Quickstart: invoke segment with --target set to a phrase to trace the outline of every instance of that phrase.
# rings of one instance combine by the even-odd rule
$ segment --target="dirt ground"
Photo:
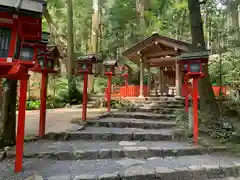
[[[51,132],[63,132],[73,127],[73,124],[70,122],[74,119],[81,119],[81,108],[60,108],[62,109],[57,109],[47,110],[46,121],[46,133]],[[39,114],[39,110],[36,110],[32,111],[28,111],[26,112],[25,131],[25,136],[33,136],[37,135],[39,126],[39,119],[40,115]],[[106,109],[96,109],[90,108],[92,109],[88,109],[88,113],[87,118],[94,118],[99,116],[106,112]]]

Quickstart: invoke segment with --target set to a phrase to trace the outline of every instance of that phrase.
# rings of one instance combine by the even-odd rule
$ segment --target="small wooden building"
[[[143,97],[144,91],[143,93],[144,88],[143,84],[144,74],[144,68],[148,68],[148,75],[151,76],[150,71],[151,67],[159,68],[159,74],[152,79],[151,81],[149,80],[147,85],[149,96],[151,92],[155,91],[154,95],[159,96],[181,96],[181,90],[183,78],[183,73],[181,73],[181,68],[177,62],[177,57],[182,53],[187,52],[191,49],[191,44],[170,38],[157,34],[153,34],[153,35],[145,39],[126,50],[122,54],[122,55],[135,63],[139,65],[140,73],[140,90],[139,97]],[[150,80],[153,77],[149,77]]]

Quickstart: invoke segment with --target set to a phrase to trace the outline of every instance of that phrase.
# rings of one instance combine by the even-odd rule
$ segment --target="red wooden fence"
[[[140,86],[129,85],[126,90],[125,86],[121,86],[113,87],[112,92],[112,98],[116,98],[131,97],[138,97],[140,92]],[[219,96],[220,92],[220,86],[212,86],[215,96]],[[143,93],[145,97],[149,95],[148,94],[149,91],[147,86],[143,86]],[[222,93],[225,97],[227,94],[227,87],[223,86],[225,87],[222,87]],[[192,93],[191,86],[192,85],[189,85],[189,93],[190,97]],[[185,89],[183,85],[182,88],[182,96],[184,96]],[[106,98],[107,92],[107,88],[105,88],[105,100]]]

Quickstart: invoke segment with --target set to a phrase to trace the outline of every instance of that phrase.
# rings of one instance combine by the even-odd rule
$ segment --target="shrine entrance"
[[[148,96],[174,96],[178,97],[182,95],[181,91],[184,77],[183,74],[182,69],[177,62],[177,56],[181,55],[181,54],[190,50],[191,44],[186,43],[178,40],[173,39],[157,34],[153,34],[153,35],[136,44],[122,53],[122,55],[132,61],[138,65],[140,70],[139,77],[139,82],[140,88],[139,97],[144,97],[145,92],[143,91],[147,88],[147,92]],[[148,78],[147,85],[144,85],[144,70],[147,69],[148,74]],[[150,72],[153,67],[159,69],[159,73],[153,75],[152,77]]]

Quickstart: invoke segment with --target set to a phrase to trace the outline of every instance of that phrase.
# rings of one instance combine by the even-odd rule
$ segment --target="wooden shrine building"
[[[140,88],[139,97],[144,97],[144,86],[143,82],[144,76],[144,69],[147,68],[148,70],[149,81],[148,82],[147,87],[149,95],[152,90],[154,90],[157,96],[181,96],[181,91],[183,79],[183,74],[181,70],[182,69],[177,62],[177,57],[182,53],[187,52],[191,49],[191,44],[170,38],[158,34],[154,34],[147,38],[136,44],[132,47],[124,51],[122,55],[135,63],[139,65],[140,73],[140,80],[139,85],[140,83]],[[159,68],[160,73],[151,80],[150,73],[150,68],[152,67]]]

